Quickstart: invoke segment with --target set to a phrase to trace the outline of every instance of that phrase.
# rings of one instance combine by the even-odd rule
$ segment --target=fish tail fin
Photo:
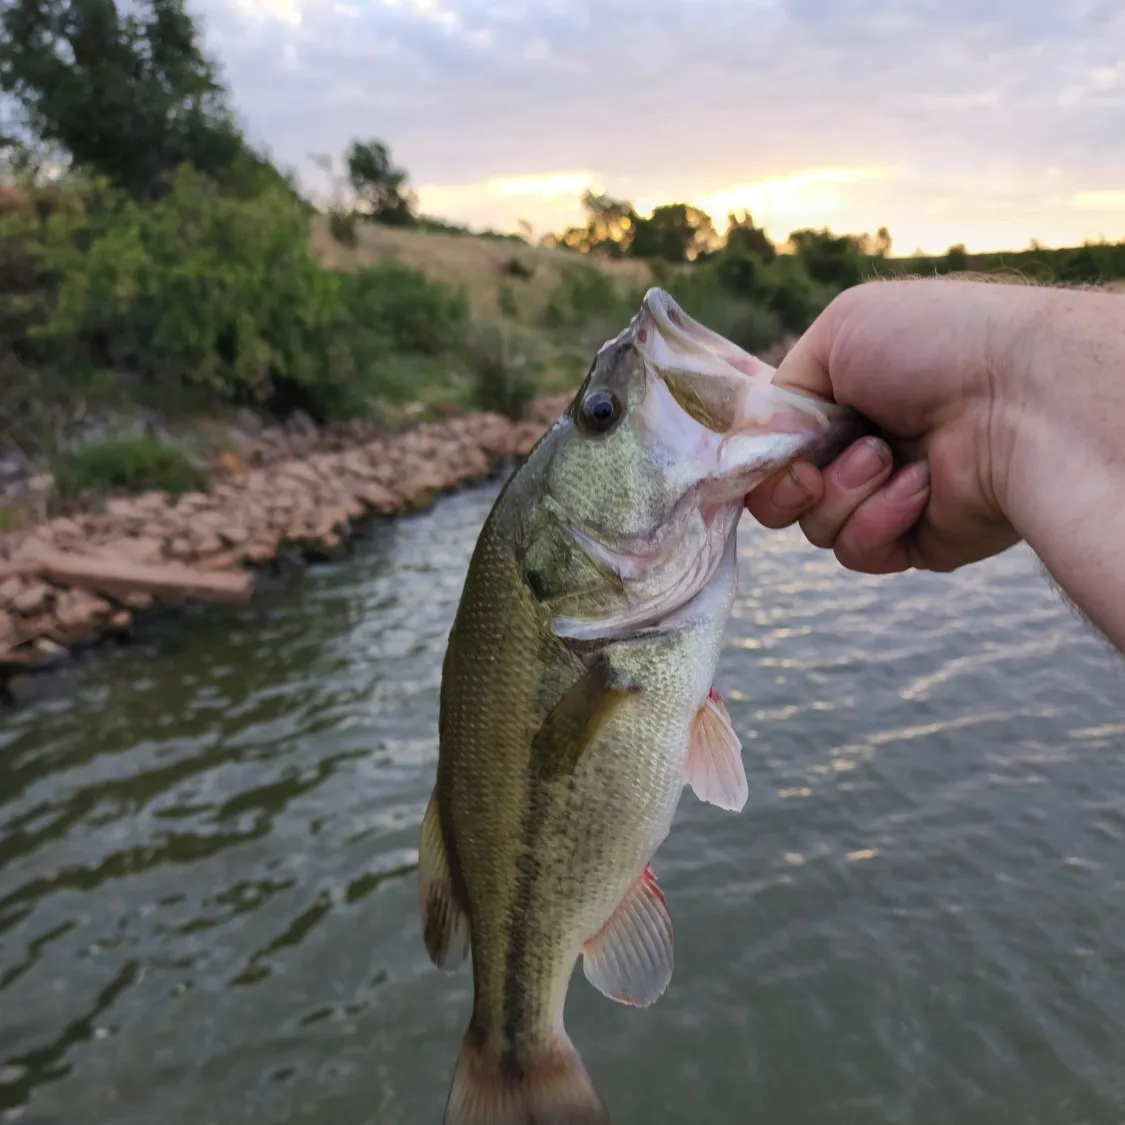
[[[610,1125],[610,1119],[575,1048],[564,1032],[560,1032],[548,1048],[530,1060],[510,1061],[487,1054],[473,1034],[466,1035],[455,1069],[442,1125]]]

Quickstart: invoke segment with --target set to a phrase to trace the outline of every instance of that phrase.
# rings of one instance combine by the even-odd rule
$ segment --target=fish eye
[[[583,400],[580,409],[580,418],[583,428],[591,433],[604,434],[619,421],[622,414],[622,406],[620,400],[610,391],[603,389],[592,390]]]

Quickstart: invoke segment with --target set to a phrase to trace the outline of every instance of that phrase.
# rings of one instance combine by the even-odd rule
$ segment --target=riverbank
[[[65,514],[0,537],[0,683],[16,675],[51,667],[65,660],[74,647],[107,638],[128,636],[137,615],[159,603],[198,599],[244,602],[253,596],[257,572],[286,555],[310,560],[335,556],[366,521],[417,511],[431,505],[439,495],[485,479],[504,465],[527,454],[542,434],[567,406],[570,394],[535,399],[520,423],[496,414],[472,413],[373,437],[362,427],[307,431],[283,441],[263,441],[243,456],[220,459],[207,491],[174,496],[156,490],[131,496],[92,497]]]

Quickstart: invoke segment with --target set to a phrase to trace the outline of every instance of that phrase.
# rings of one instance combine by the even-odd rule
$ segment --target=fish
[[[625,329],[599,348],[575,397],[503,486],[478,535],[445,650],[441,676],[436,774],[419,833],[419,897],[423,943],[434,966],[452,973],[471,955],[473,1003],[448,1090],[443,1125],[609,1125],[610,1116],[564,1026],[564,1004],[578,957],[589,983],[615,1002],[645,1008],[662,996],[673,975],[673,926],[651,861],[668,834],[684,789],[722,810],[741,812],[749,796],[739,737],[713,680],[737,583],[736,532],[747,492],[800,458],[823,464],[869,428],[861,416],[837,404],[771,383],[774,369],[691,317],[662,289],[653,287]]]

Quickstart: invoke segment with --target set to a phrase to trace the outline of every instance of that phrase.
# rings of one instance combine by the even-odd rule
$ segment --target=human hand
[[[1021,286],[929,279],[870,283],[844,291],[826,309],[781,363],[774,380],[851,406],[874,422],[890,442],[868,437],[858,441],[821,471],[804,462],[760,484],[747,498],[747,508],[765,527],[780,528],[798,522],[812,544],[833,550],[841,563],[851,569],[877,575],[915,568],[946,572],[1005,550],[1021,540],[1002,504],[1011,440],[1020,406],[1017,384],[1025,333],[1033,323],[1043,291]],[[895,469],[891,446],[907,463]]]

